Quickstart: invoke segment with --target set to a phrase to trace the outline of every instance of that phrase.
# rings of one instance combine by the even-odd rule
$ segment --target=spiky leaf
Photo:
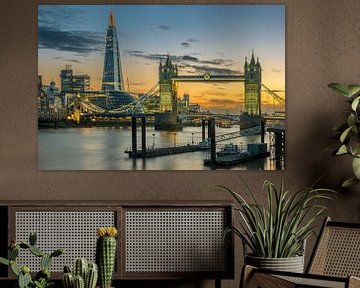
[[[347,188],[353,185],[358,184],[360,183],[360,180],[355,177],[352,177],[343,182],[342,187]]]
[[[332,83],[327,86],[343,96],[350,98],[351,96],[349,91],[347,85],[346,85],[339,83]]]

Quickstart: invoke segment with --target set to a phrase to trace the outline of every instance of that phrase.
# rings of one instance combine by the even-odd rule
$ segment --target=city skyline
[[[107,21],[110,10],[113,9],[115,13],[121,60],[123,68],[124,80],[128,79],[131,93],[143,93],[151,89],[158,81],[158,66],[161,58],[164,62],[167,53],[172,57],[173,62],[177,64],[181,75],[197,75],[206,73],[221,74],[242,74],[245,57],[250,59],[252,50],[259,58],[263,71],[263,82],[272,89],[285,90],[285,9],[283,5],[204,5],[200,6],[194,5],[120,5],[114,6],[84,5],[39,5],[39,64],[38,71],[47,85],[53,78],[59,87],[60,82],[59,73],[67,64],[71,64],[76,74],[90,74],[91,90],[100,90],[102,77]],[[185,93],[190,94],[191,102],[200,104],[203,109],[237,111],[243,107],[243,85],[227,83],[198,84],[182,83],[179,86],[179,98]]]

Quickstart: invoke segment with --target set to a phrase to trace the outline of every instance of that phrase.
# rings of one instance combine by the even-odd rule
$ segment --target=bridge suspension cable
[[[158,83],[147,92],[138,97],[133,101],[128,104],[122,106],[118,108],[110,110],[109,113],[133,112],[137,110],[142,109],[142,105],[147,101],[153,100],[158,94],[159,92]]]
[[[265,90],[267,92],[272,96],[274,100],[278,102],[279,104],[284,105],[285,105],[285,98],[279,96],[276,92],[280,91],[282,90],[273,90],[269,89],[266,85],[262,84],[261,84],[262,86]]]

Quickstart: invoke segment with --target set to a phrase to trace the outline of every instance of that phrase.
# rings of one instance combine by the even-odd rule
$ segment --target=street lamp
[[[174,133],[174,147],[176,147],[176,133]]]
[[[194,132],[192,132],[192,145],[194,145]]]
[[[155,148],[155,133],[152,134],[153,138],[153,141],[152,148]]]

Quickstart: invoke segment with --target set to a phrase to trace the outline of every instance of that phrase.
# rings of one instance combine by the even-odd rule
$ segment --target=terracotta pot
[[[298,256],[286,258],[269,258],[257,257],[249,255],[246,255],[245,259],[245,263],[252,266],[264,269],[267,269],[277,271],[282,271],[302,273],[304,272],[304,256]]]

